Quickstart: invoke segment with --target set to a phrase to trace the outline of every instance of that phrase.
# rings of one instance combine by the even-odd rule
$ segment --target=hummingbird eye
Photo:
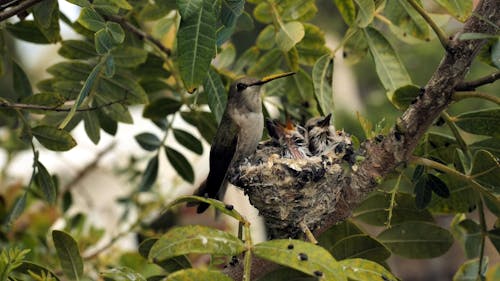
[[[242,91],[248,87],[246,84],[242,83],[238,83],[236,86],[238,91]]]

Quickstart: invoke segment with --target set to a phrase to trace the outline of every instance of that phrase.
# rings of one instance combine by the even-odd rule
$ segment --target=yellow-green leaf
[[[347,25],[351,26],[354,22],[355,21],[356,11],[355,7],[354,0],[333,0],[337,8]]]
[[[64,273],[69,279],[74,280],[78,280],[82,277],[83,273],[83,261],[80,255],[79,250],[77,243],[71,236],[71,235],[65,232],[57,230],[53,230],[52,233],[52,237],[61,266]]]
[[[500,108],[493,108],[491,109],[486,109],[468,112],[466,112],[454,117],[454,120],[457,126],[466,131],[470,133],[481,135],[485,135],[495,137],[500,137]]]
[[[156,263],[174,257],[186,254],[197,253],[201,253],[232,256],[237,255],[245,250],[244,243],[232,234],[221,230],[199,225],[189,225],[185,226],[172,228],[168,232],[161,236],[151,249],[149,253],[149,260]]]
[[[409,36],[417,38],[421,40],[429,40],[429,28],[427,23],[421,15],[405,0],[397,0],[395,1],[388,1],[384,9],[384,14],[391,22],[390,28],[394,33],[403,38]],[[418,5],[422,6],[421,1],[415,0]]]
[[[44,146],[49,150],[58,151],[65,151],[69,150],[75,146],[77,142],[73,138],[67,131],[44,125],[42,125],[31,129],[33,136]]]
[[[227,95],[224,86],[220,77],[218,73],[214,69],[210,68],[208,74],[204,83],[204,89],[207,95],[208,101],[208,105],[216,120],[218,124],[221,119],[226,106],[227,100]]]
[[[304,28],[303,24],[297,21],[292,21],[281,25],[279,30],[276,34],[275,38],[277,46],[283,51],[289,51],[293,47],[299,42],[301,41],[305,34]]]
[[[185,270],[180,270],[173,273],[168,276],[164,281],[185,281],[189,280],[204,281],[233,281],[230,277],[220,271],[215,270],[199,269],[183,269]]]
[[[366,281],[378,280],[391,281],[396,281],[400,279],[398,279],[392,275],[393,274],[381,265],[372,261],[367,260],[358,258],[354,259],[348,259],[340,261],[339,262],[349,280]]]
[[[356,22],[358,26],[363,28],[369,25],[373,20],[375,13],[375,5],[373,0],[353,0],[356,2],[358,9],[357,17],[356,18]]]
[[[267,50],[272,48],[275,44],[275,29],[273,25],[267,25],[259,34],[257,37],[256,42],[256,46],[261,49],[263,50]]]
[[[465,22],[463,21],[467,20],[472,13],[473,5],[473,1],[471,0],[434,0],[443,7],[454,17],[460,21]]]
[[[334,63],[333,58],[330,54],[326,54],[318,59],[316,63],[314,64],[312,72],[312,77],[314,88],[315,95],[321,110],[321,114],[325,116],[333,112],[334,108],[333,91],[332,85],[333,79],[333,73]]]

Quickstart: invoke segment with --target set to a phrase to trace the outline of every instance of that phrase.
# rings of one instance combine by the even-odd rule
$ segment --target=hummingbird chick
[[[260,80],[253,78],[246,77],[237,80],[231,85],[226,106],[218,128],[211,146],[209,162],[210,171],[206,179],[198,188],[196,195],[221,200],[224,198],[228,183],[228,170],[246,157],[254,153],[262,136],[264,124],[264,120],[262,110],[262,102],[260,94],[260,86],[275,79],[293,75],[294,72],[286,73],[268,76]],[[197,213],[203,213],[210,205],[206,203],[196,203],[191,205],[198,205]]]
[[[307,132],[304,127],[294,123],[288,119],[286,124],[282,124],[279,120],[274,120],[266,119],[266,128],[269,134],[273,140],[281,149],[281,153],[283,158],[302,159],[309,156]]]
[[[330,123],[331,118],[331,114],[326,115],[328,116],[322,117],[316,117],[309,119],[306,123],[305,127],[308,133],[309,141],[309,148],[310,152],[314,155],[319,155],[331,149],[334,143],[335,129]]]

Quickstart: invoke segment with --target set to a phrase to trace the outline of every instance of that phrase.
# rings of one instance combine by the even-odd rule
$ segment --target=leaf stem
[[[495,96],[484,93],[472,91],[467,91],[465,92],[455,92],[453,95],[453,100],[458,101],[469,98],[477,98],[487,100],[497,104],[498,105],[500,105],[500,98]]]
[[[455,137],[462,151],[468,155],[471,159],[470,151],[465,141],[458,130],[458,129],[456,125],[453,121],[452,119],[446,111],[442,111],[440,115],[442,119],[443,118]]]
[[[478,280],[484,280],[484,276],[482,276],[482,269],[484,261],[485,242],[487,233],[486,220],[485,222],[484,208],[481,195],[480,197],[479,195],[478,204],[478,209],[479,219],[481,230],[481,238],[480,253],[479,257],[478,276]]]
[[[244,257],[244,265],[243,280],[246,281],[250,281],[251,279],[251,264],[253,243],[251,238],[250,223],[251,222],[245,221],[244,224],[245,242],[247,250],[246,251]]]
[[[387,208],[388,213],[386,225],[388,229],[389,227],[390,229],[391,225],[392,218],[394,206],[396,205],[396,199],[395,201],[396,194],[399,189],[400,183],[403,173],[400,173],[397,180],[396,184],[395,184],[393,189],[390,191],[391,195],[390,205],[388,209]]]
[[[446,35],[442,29],[436,24],[425,10],[414,0],[408,0],[408,2],[424,19],[430,26],[436,34],[439,40],[446,51],[449,51],[451,48],[448,37]]]

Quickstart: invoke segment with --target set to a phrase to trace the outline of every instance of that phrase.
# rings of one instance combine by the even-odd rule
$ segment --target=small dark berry
[[[235,206],[231,205],[227,204],[229,205],[225,205],[225,208],[230,211],[234,209],[234,207]]]
[[[400,132],[396,131],[395,133],[394,131],[394,136],[397,141],[401,141],[402,135]]]
[[[287,249],[291,250],[294,249],[294,245],[293,244],[289,244],[287,247]]]
[[[299,260],[303,261],[307,261],[308,259],[308,258],[307,254],[303,253],[299,253],[298,257],[299,259]]]
[[[323,272],[322,272],[318,270],[316,270],[315,272],[314,270],[314,275],[317,277],[322,277],[323,276]]]

